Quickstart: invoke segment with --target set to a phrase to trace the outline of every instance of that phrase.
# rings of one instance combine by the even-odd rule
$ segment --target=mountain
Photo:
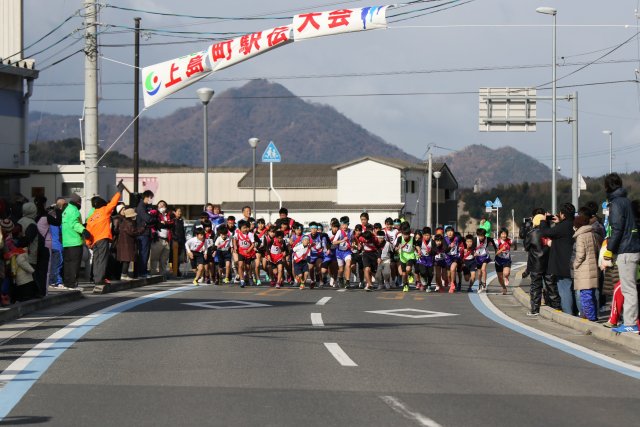
[[[439,161],[446,162],[459,184],[460,188],[472,188],[478,183],[481,190],[491,189],[501,185],[517,184],[523,182],[535,183],[549,181],[551,176],[551,169],[531,156],[525,154],[512,147],[507,146],[496,149],[492,149],[483,145],[470,145],[463,149],[437,159]],[[562,175],[558,175],[559,180]]]
[[[247,141],[251,137],[259,137],[262,141],[258,149],[260,154],[270,139],[275,142],[285,163],[333,163],[345,161],[367,155],[390,157],[413,161],[417,159],[356,124],[329,106],[307,102],[297,97],[283,86],[260,79],[251,81],[241,87],[228,90],[214,97],[209,106],[209,166],[249,166],[252,161],[252,154]],[[199,103],[193,107],[182,108],[163,118],[140,118],[140,158],[157,162],[200,166],[202,162],[202,107]],[[47,141],[60,140],[78,136],[78,117],[34,112],[30,114],[29,129],[30,141]],[[100,115],[99,132],[102,148],[108,147],[129,124],[133,117],[122,115]],[[133,151],[132,129],[129,129],[121,141],[113,149],[132,158]]]

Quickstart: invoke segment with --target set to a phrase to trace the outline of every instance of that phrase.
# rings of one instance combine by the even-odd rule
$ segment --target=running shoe
[[[373,290],[371,286],[368,285],[363,289],[367,292],[371,292]]]
[[[270,287],[274,287],[276,286],[276,282],[272,280],[270,282]]]
[[[281,287],[281,283],[277,283],[275,287],[276,289],[280,289]]]
[[[609,329],[616,327],[617,325],[612,324],[612,323],[608,321],[604,323],[603,322],[603,326],[606,328],[611,328]]]
[[[472,286],[469,286],[467,290],[468,293],[472,293],[473,291]]]
[[[454,283],[451,283],[449,287],[449,291],[448,291],[450,294],[455,293],[456,289],[456,287]]]
[[[403,287],[403,292],[409,292],[409,285],[407,284],[406,283]]]
[[[245,286],[245,282],[246,281],[242,280],[240,282],[240,288],[244,288]]]
[[[612,329],[613,332],[618,333],[638,333],[639,330],[637,325],[620,325],[620,326],[613,328]]]
[[[261,286],[262,284],[261,280],[259,279],[258,279],[255,284],[257,285],[255,286]]]
[[[210,285],[211,283],[211,282],[210,278],[207,278],[206,280],[206,284]]]
[[[300,283],[299,288],[300,290],[304,290],[305,288],[305,287],[304,283]]]
[[[192,285],[198,286],[199,284],[197,279],[194,279],[192,283],[194,284]]]
[[[229,278],[225,277],[225,279],[223,281],[224,284],[229,284],[230,282]]]
[[[411,284],[413,284],[415,280],[413,276],[414,275],[409,275],[408,279],[408,283]]]
[[[527,317],[537,317],[539,316],[539,312],[529,311],[526,314]]]

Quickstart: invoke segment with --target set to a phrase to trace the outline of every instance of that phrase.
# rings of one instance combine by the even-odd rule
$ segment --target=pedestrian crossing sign
[[[262,156],[262,162],[267,162],[271,163],[276,162],[281,162],[281,156],[273,141],[270,141],[264,152]]]

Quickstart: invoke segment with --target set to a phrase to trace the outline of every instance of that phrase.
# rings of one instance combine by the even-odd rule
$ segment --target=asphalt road
[[[91,326],[72,326],[87,331],[79,340],[62,339],[54,343],[51,351],[31,358],[49,365],[6,416],[0,425],[109,426],[302,426],[530,426],[553,425],[572,426],[637,425],[639,380],[605,369],[521,335],[484,317],[471,303],[468,294],[440,294],[319,290],[301,290],[202,286],[148,301]],[[63,327],[99,309],[152,292],[145,289],[117,297],[96,299],[78,304],[75,311],[48,321],[0,344],[0,366],[4,371],[30,348]],[[38,375],[27,364],[10,385],[18,390]],[[397,310],[408,318],[376,311]],[[171,283],[154,290],[170,289],[178,284]]]

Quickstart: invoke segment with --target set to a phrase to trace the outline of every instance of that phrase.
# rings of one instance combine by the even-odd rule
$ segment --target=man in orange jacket
[[[121,197],[121,192],[124,187],[121,181],[118,185],[118,190],[108,203],[98,195],[92,199],[92,203],[95,209],[87,221],[86,230],[91,234],[91,239],[86,241],[88,247],[93,250],[93,271],[94,283],[97,285],[108,283],[105,278],[111,240],[113,238],[111,230],[111,216]]]

